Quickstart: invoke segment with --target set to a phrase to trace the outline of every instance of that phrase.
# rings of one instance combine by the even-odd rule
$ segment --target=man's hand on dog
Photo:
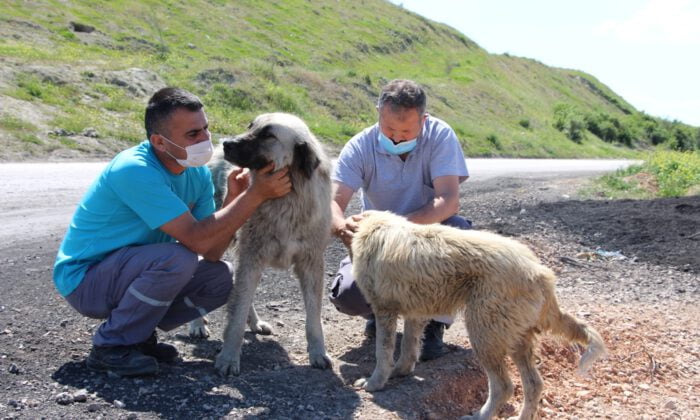
[[[271,163],[263,168],[256,171],[250,188],[250,192],[258,196],[264,201],[270,199],[278,198],[283,196],[290,192],[292,188],[291,180],[288,173],[289,168],[285,167],[277,171],[274,171],[274,163]]]
[[[336,230],[336,234],[341,240],[348,250],[350,250],[351,244],[354,234],[358,228],[358,222],[364,217],[360,214],[352,215],[345,219],[345,224],[340,228]]]

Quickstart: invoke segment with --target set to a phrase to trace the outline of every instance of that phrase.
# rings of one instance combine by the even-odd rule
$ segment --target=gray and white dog
[[[236,263],[234,287],[227,305],[228,322],[225,330],[223,347],[214,364],[221,375],[240,374],[240,359],[246,321],[253,332],[268,335],[273,331],[269,324],[259,319],[253,305],[254,295],[266,267],[286,269],[292,266],[300,284],[306,311],[306,333],[310,363],[314,367],[326,369],[333,364],[326,353],[320,315],[323,295],[324,267],[323,252],[330,239],[331,211],[331,185],[330,178],[331,164],[320,144],[303,121],[294,115],[282,113],[261,114],[253,120],[247,131],[231,139],[225,139],[210,164],[216,188],[216,199],[219,206],[226,192],[226,177],[234,166],[257,170],[272,162],[277,170],[288,166],[293,190],[286,196],[263,203],[238,231],[235,248]],[[202,320],[191,325],[191,334],[205,328]]]

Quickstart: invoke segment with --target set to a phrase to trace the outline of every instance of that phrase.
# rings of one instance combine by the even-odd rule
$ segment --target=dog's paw
[[[332,361],[328,355],[324,353],[319,354],[309,354],[310,363],[314,368],[325,369],[331,368],[333,364]]]
[[[390,377],[394,378],[395,377],[400,377],[412,375],[414,371],[414,364],[413,364],[406,366],[402,366],[398,365],[393,368],[391,372]]]
[[[215,363],[215,367],[219,374],[224,377],[232,375],[237,376],[240,374],[240,360],[236,360],[220,352],[216,359]]]
[[[252,326],[248,325],[253,333],[261,335],[272,335],[273,331],[272,326],[268,323],[264,321],[258,321],[257,325]]]
[[[208,338],[210,335],[210,329],[205,325],[209,322],[206,318],[202,317],[203,318],[198,318],[194,320],[189,323],[189,336],[192,338]]]
[[[361,378],[354,382],[354,387],[360,388],[364,389],[369,392],[379,391],[384,388],[384,384],[379,384],[378,381],[373,381],[371,377],[369,378]]]

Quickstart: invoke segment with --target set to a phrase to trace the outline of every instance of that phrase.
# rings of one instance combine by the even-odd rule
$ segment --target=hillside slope
[[[433,22],[382,0],[334,1],[295,0],[258,2],[254,1],[195,0],[145,1],[32,0],[2,2],[0,11],[0,160],[87,157],[103,158],[143,138],[142,117],[145,101],[156,89],[170,84],[184,87],[203,97],[215,137],[240,132],[256,114],[267,111],[288,111],[305,118],[316,135],[331,146],[341,146],[357,131],[376,120],[374,102],[383,83],[394,78],[412,78],[426,87],[429,97],[428,111],[453,125],[468,156],[576,157],[633,155],[635,150],[662,143],[674,148],[698,148],[698,129],[644,115],[592,76],[576,71],[548,67],[531,59],[489,54],[465,36],[447,26]]]

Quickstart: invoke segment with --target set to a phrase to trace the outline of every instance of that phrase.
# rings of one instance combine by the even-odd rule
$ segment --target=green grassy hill
[[[382,84],[394,78],[412,78],[428,89],[428,111],[452,124],[468,156],[574,157],[634,156],[637,151],[657,145],[684,150],[700,148],[699,129],[642,114],[591,75],[576,71],[548,67],[532,59],[489,54],[464,35],[382,0],[295,0],[275,1],[173,0],[165,1],[11,0],[0,3],[0,141],[3,159],[61,157],[105,157],[143,138],[142,110],[150,94],[164,85],[177,85],[191,90],[204,100],[215,137],[239,133],[258,112],[283,111],[299,114],[325,143],[339,147],[358,131],[376,120],[374,104]]]

